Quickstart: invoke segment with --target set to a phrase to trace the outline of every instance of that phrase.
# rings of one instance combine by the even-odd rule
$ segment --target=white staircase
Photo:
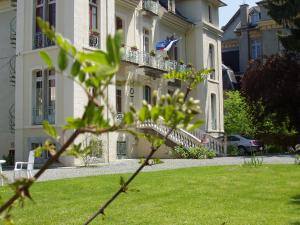
[[[166,144],[173,146],[171,147],[178,146],[183,146],[188,148],[191,147],[204,146],[210,149],[215,151],[218,156],[225,156],[226,154],[224,146],[222,142],[201,130],[197,130],[191,133],[183,129],[175,129],[169,134]],[[151,121],[146,121],[143,123],[138,123],[137,128],[145,131],[152,132],[156,133],[162,136],[166,136],[171,128],[164,125],[162,121],[158,121],[156,124]]]

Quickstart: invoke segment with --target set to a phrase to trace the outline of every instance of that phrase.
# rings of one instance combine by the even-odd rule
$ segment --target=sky
[[[220,20],[220,27],[224,26],[236,12],[241,4],[246,3],[251,6],[255,5],[255,2],[258,2],[258,0],[222,0],[228,5],[220,8],[219,16]]]

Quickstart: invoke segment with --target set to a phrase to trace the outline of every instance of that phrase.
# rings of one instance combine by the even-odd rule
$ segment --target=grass
[[[93,224],[126,225],[219,225],[300,225],[300,166],[292,165],[265,165],[257,168],[234,166],[204,167],[145,173],[138,177],[131,186],[128,194],[124,194],[110,206],[106,213],[105,219],[97,218]],[[109,198],[119,186],[120,175],[106,175],[104,176],[90,177],[44,182],[37,183],[32,189],[32,193],[35,203],[27,201],[23,209],[18,208],[13,211],[14,218],[17,225],[73,225],[82,224],[84,220],[96,210],[100,203]],[[7,198],[11,192],[6,188],[1,188],[0,193],[3,198]]]

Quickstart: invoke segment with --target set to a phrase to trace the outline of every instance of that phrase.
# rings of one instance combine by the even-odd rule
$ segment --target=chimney
[[[248,25],[249,10],[249,6],[248,4],[244,4],[240,6],[240,10],[241,22],[241,28],[249,26]]]
[[[168,10],[174,13],[175,13],[176,9],[175,4],[175,0],[168,0]]]

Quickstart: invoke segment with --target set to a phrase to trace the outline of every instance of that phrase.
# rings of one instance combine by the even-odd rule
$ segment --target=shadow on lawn
[[[291,223],[289,224],[291,225],[300,225],[300,222],[293,222]]]
[[[291,198],[291,203],[294,204],[300,205],[300,194],[298,195],[296,195]],[[298,224],[300,225],[300,223]]]

